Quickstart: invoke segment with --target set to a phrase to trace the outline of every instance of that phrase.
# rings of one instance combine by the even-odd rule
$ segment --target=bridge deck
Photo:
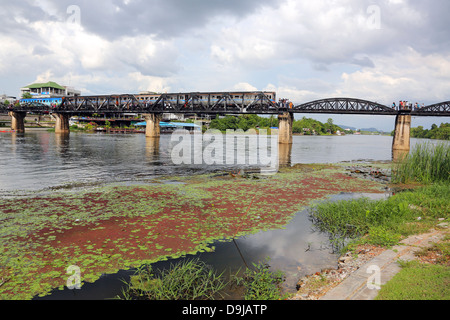
[[[157,100],[151,101],[140,100],[133,95],[94,96],[63,98],[62,103],[55,107],[37,103],[32,104],[26,103],[19,106],[7,106],[0,103],[0,113],[15,112],[26,112],[39,114],[52,113],[83,115],[96,113],[103,114],[138,113],[138,114],[165,113],[196,114],[281,114],[286,112],[302,114],[343,114],[366,115],[382,115],[395,116],[401,114],[409,114],[413,116],[429,116],[446,117],[450,116],[450,101],[439,103],[415,110],[399,110],[374,102],[359,99],[345,98],[335,98],[319,100],[291,107],[280,103],[276,103],[263,92],[251,92],[239,99],[231,93],[206,93],[161,94]]]

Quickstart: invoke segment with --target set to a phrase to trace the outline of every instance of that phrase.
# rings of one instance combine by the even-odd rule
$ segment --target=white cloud
[[[81,24],[67,24],[67,8],[72,2],[42,0],[33,2],[19,1],[5,3],[5,10],[13,14],[0,13],[4,26],[0,33],[0,60],[1,90],[13,95],[20,87],[38,79],[55,81],[74,86],[89,94],[146,91],[277,90],[278,96],[300,102],[335,96],[349,96],[389,103],[400,98],[433,101],[448,100],[450,65],[450,43],[447,35],[450,30],[445,9],[449,7],[448,1],[436,0],[436,6],[431,6],[408,0],[380,0],[375,3],[371,0],[261,1],[210,2],[197,8],[183,2],[154,0],[151,4],[138,0],[89,2],[77,1],[81,11]],[[373,17],[367,8],[374,5],[380,8],[380,29],[372,29],[368,24]]]

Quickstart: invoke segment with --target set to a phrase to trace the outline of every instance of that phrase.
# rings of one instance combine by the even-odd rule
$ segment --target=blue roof
[[[160,126],[162,127],[177,128],[181,127],[182,128],[199,128],[201,127],[197,125],[192,123],[174,123],[160,122]],[[135,126],[145,126],[148,124],[145,122],[142,122],[135,124]]]

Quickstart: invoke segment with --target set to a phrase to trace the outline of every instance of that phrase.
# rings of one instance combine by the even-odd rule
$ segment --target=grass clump
[[[283,272],[278,270],[279,271],[271,272],[268,261],[263,263],[261,262],[257,264],[253,263],[253,268],[246,268],[243,277],[235,276],[235,283],[239,286],[244,286],[244,299],[248,301],[261,300],[259,301],[281,300],[287,298],[282,292],[281,284],[285,281],[285,276]]]
[[[132,276],[127,288],[123,292],[124,300],[156,300],[160,301],[165,300],[173,301],[182,300],[213,300],[227,284],[224,280],[223,274],[219,274],[211,267],[198,259],[180,261],[168,269],[154,271],[150,265],[144,266],[137,270],[136,275]]]
[[[450,144],[446,143],[440,143],[436,145],[427,143],[417,145],[413,151],[401,161],[397,163],[393,169],[392,176],[392,183],[408,183],[413,181],[427,184],[435,182],[450,182]]]
[[[370,244],[389,247],[399,242],[402,237],[424,232],[435,226],[440,218],[449,219],[450,205],[448,199],[450,192],[450,185],[441,183],[427,186],[415,190],[399,193],[386,200],[373,201],[366,198],[355,200],[319,203],[310,209],[310,216],[314,224],[320,231],[329,233],[335,251],[344,250],[349,243],[358,241]]]

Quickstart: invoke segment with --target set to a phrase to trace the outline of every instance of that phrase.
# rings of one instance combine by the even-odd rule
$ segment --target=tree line
[[[450,140],[450,124],[448,123],[442,123],[439,127],[435,124],[431,125],[431,129],[424,129],[422,125],[416,128],[412,128],[411,131],[411,136],[415,138],[435,139],[442,140]]]
[[[241,116],[232,116],[218,117],[210,122],[210,128],[219,130],[223,132],[230,129],[233,130],[237,130],[241,129],[244,131],[251,129],[264,129],[277,128],[279,125],[278,117],[273,116],[269,117],[261,117],[257,115],[243,115]],[[314,135],[321,135],[334,134],[338,131],[342,132],[345,130],[334,124],[331,118],[325,123],[309,118],[303,117],[302,119],[293,121],[293,133],[297,134]]]

